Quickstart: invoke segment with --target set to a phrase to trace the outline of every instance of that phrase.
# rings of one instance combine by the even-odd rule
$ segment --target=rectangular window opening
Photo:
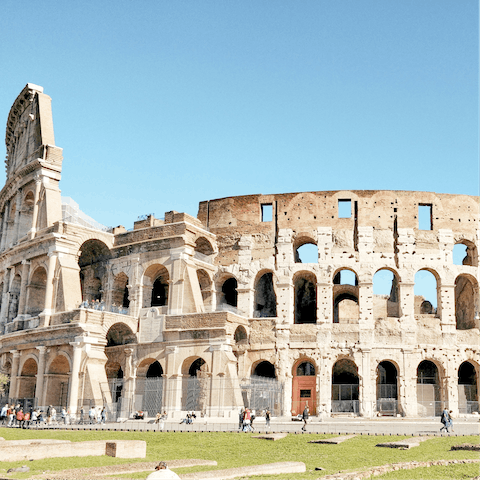
[[[418,204],[418,228],[421,230],[433,230],[432,208],[432,204]]]
[[[311,390],[300,390],[300,398],[311,398]]]
[[[273,219],[273,205],[271,204],[262,204],[261,206],[262,222],[271,222]]]
[[[338,202],[338,218],[351,218],[352,214],[352,209],[351,200],[349,199],[339,199]]]

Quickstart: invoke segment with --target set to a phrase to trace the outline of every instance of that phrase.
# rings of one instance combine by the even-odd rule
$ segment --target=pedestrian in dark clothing
[[[306,405],[303,411],[302,417],[304,424],[302,428],[303,431],[306,431],[307,423],[309,416],[309,410],[308,405]]]

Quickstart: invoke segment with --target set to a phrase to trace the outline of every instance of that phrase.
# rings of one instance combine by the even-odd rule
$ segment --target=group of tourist
[[[253,424],[253,422],[256,418],[254,413],[248,408],[244,409],[242,409],[239,415],[239,429],[243,431],[244,432],[250,432],[254,431]]]
[[[108,308],[103,300],[96,299],[91,301],[85,300],[80,304],[80,308],[95,310],[102,311],[107,311],[112,313],[116,313],[125,315],[128,314],[128,308],[118,305],[118,306],[114,303]]]
[[[440,432],[446,431],[448,433],[453,432],[453,414],[452,410],[448,411],[447,409],[444,409],[441,416],[441,423],[444,425],[440,428]]]
[[[188,424],[192,424],[194,419],[197,417],[193,411],[191,413],[187,413],[186,417],[179,423],[181,424],[183,423]]]
[[[158,425],[159,425],[159,430],[161,430],[163,431],[166,419],[167,419],[167,413],[165,410],[162,415],[160,412],[157,412],[154,423]]]

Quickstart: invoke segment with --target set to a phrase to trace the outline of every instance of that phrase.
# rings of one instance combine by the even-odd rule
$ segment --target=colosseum
[[[62,148],[55,146],[50,98],[39,85],[27,84],[11,107],[6,128],[6,182],[0,194],[1,229],[0,252],[0,368],[9,375],[8,401],[40,406],[66,406],[74,414],[81,406],[106,405],[111,416],[123,419],[139,409],[151,416],[165,409],[171,418],[181,418],[187,410],[214,417],[237,418],[240,408],[248,406],[259,413],[268,408],[277,417],[300,413],[307,403],[313,415],[405,416],[412,417],[437,415],[445,406],[459,416],[479,413],[479,284],[478,251],[480,244],[478,197],[427,192],[391,191],[330,191],[238,196],[200,202],[197,217],[174,211],[165,212],[164,218],[140,217],[129,231],[122,226],[106,229],[81,212],[73,200],[61,196],[59,187],[63,157]],[[416,293],[419,275],[432,277],[434,298]],[[376,293],[376,283],[382,284],[383,293]]]

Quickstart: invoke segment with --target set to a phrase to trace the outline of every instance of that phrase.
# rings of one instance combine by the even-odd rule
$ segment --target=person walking
[[[270,427],[270,418],[271,414],[269,410],[267,409],[265,413],[266,424],[266,428],[269,429]]]
[[[306,404],[304,409],[303,412],[302,417],[304,424],[302,428],[303,431],[306,431],[307,423],[309,416],[309,411],[308,404]]]
[[[448,434],[448,430],[450,425],[450,421],[451,421],[449,413],[447,409],[445,408],[442,413],[441,418],[441,422],[443,426],[440,428],[440,432],[442,432],[445,430]]]
[[[454,432],[453,427],[453,412],[451,409],[449,412],[449,421],[447,427],[447,433],[449,430],[453,433]]]

